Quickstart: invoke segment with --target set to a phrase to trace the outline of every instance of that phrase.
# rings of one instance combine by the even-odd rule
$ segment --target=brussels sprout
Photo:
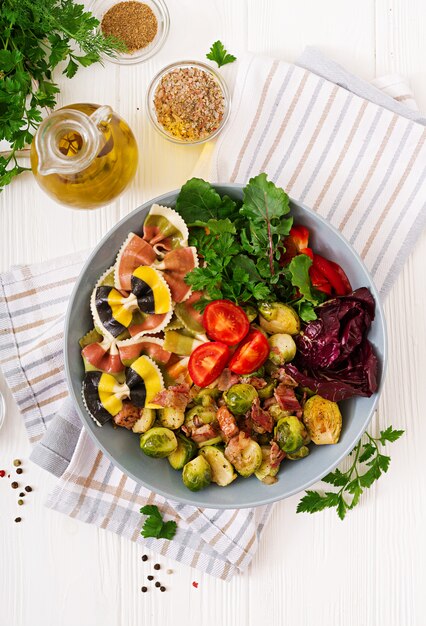
[[[195,404],[205,407],[215,406],[215,400],[219,398],[221,392],[216,388],[201,388],[198,392],[194,399]]]
[[[293,359],[296,353],[296,345],[290,334],[279,333],[271,336],[268,340],[270,347],[269,359],[276,365],[283,365]]]
[[[213,406],[211,407],[205,407],[200,405],[196,405],[196,406],[186,411],[185,416],[185,425],[189,428],[198,426],[194,422],[194,418],[197,417],[199,421],[203,424],[208,424],[213,422],[216,418],[216,410]]]
[[[175,435],[173,431],[167,428],[161,427],[154,427],[140,436],[140,448],[146,455],[157,458],[162,458],[167,456],[173,452],[177,447],[178,443]]]
[[[228,391],[224,393],[223,397],[229,410],[235,415],[243,415],[250,409],[254,401],[258,396],[256,389],[251,384],[239,383],[230,387]]]
[[[257,390],[259,398],[262,399],[266,399],[272,397],[276,386],[276,381],[272,380],[266,386],[262,388]]]
[[[173,407],[166,407],[157,410],[158,420],[161,426],[174,430],[178,429],[184,423],[185,417],[185,412],[181,409]]]
[[[268,409],[269,412],[275,421],[278,422],[280,419],[288,416],[292,414],[290,413],[292,412],[281,409],[281,408],[278,403],[273,403]]]
[[[307,432],[302,421],[295,416],[288,416],[280,419],[276,425],[274,431],[274,435],[277,442],[282,451],[292,454],[309,441],[308,433]]]
[[[167,457],[168,460],[173,469],[180,470],[196,455],[197,451],[197,447],[195,443],[183,435],[178,433],[176,436],[178,444],[176,449]]]
[[[307,446],[303,445],[298,451],[292,454],[288,454],[287,453],[286,458],[290,460],[298,460],[304,458],[309,455],[309,449]]]
[[[210,466],[212,474],[211,479],[213,482],[220,486],[227,486],[238,477],[237,476],[232,465],[226,458],[223,453],[219,448],[210,445],[206,445],[200,450],[200,454],[207,460]]]
[[[249,321],[249,322],[253,322],[256,318],[258,314],[257,310],[253,306],[249,305],[246,305],[242,307],[246,314]]]
[[[205,446],[212,446],[216,444],[222,443],[223,441],[222,437],[219,435],[203,442],[201,442],[197,444],[199,448],[203,448]]]
[[[132,431],[139,434],[144,433],[150,429],[154,424],[156,417],[156,413],[155,409],[145,408],[140,410],[140,416],[136,423],[132,426]]]
[[[264,303],[259,308],[260,317],[259,318],[261,327],[269,333],[286,333],[292,335],[298,334],[300,330],[300,319],[294,309],[288,305],[278,302],[272,303]]]
[[[314,395],[306,401],[303,413],[303,420],[313,442],[318,445],[330,444],[334,444],[339,441],[342,425],[342,416],[337,403],[323,398],[318,395]]]
[[[184,466],[182,476],[183,481],[186,487],[192,491],[198,491],[204,488],[210,484],[212,477],[212,471],[208,462],[203,456],[199,455]]]
[[[257,478],[266,484],[274,484],[277,480],[275,477],[279,470],[279,464],[275,467],[271,467],[270,456],[270,452],[271,448],[268,444],[268,446],[261,446],[262,458],[262,462],[257,471],[256,469],[255,475]]]
[[[246,435],[242,431],[238,436],[231,439],[227,445],[224,452],[225,456],[235,468],[241,476],[248,477],[258,470],[262,462],[262,452],[259,444]]]

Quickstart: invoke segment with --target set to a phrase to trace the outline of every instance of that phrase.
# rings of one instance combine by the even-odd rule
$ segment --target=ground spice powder
[[[157,33],[158,27],[157,19],[151,8],[146,4],[132,0],[120,2],[112,6],[104,15],[101,22],[101,28],[104,35],[111,35],[122,40],[126,44],[129,54],[147,46],[153,41]]]

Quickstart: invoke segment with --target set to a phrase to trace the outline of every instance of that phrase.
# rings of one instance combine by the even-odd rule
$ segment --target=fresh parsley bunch
[[[387,472],[390,464],[390,457],[381,453],[380,446],[397,441],[404,434],[404,430],[396,430],[391,426],[381,432],[378,438],[372,437],[368,432],[364,434],[367,439],[360,440],[350,454],[353,461],[348,470],[344,472],[338,469],[325,476],[322,480],[326,483],[330,484],[337,488],[337,491],[329,491],[322,493],[312,490],[306,491],[306,495],[302,498],[297,507],[297,512],[315,513],[328,508],[335,508],[339,517],[342,521],[349,510],[353,509],[358,503],[364,489],[369,488],[380,478],[382,474]]]
[[[124,44],[113,37],[105,37],[98,31],[99,21],[80,4],[76,4],[73,0],[0,0],[0,139],[10,142],[11,149],[7,156],[0,155],[0,190],[25,169],[18,164],[16,153],[32,141],[33,136],[42,119],[42,109],[54,108],[59,87],[52,79],[52,71],[62,60],[67,62],[63,74],[72,79],[80,65],[85,67],[101,60],[101,54],[112,55],[125,49]]]

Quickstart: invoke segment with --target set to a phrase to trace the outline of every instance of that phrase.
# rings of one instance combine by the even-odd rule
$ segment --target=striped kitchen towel
[[[315,209],[337,226],[363,256],[383,295],[389,289],[403,260],[425,221],[425,194],[423,184],[426,166],[425,129],[420,115],[374,87],[369,86],[318,54],[309,51],[301,67],[265,58],[250,56],[238,62],[231,121],[216,143],[207,144],[197,172],[212,180],[246,182],[250,176],[265,171],[294,197]],[[65,310],[72,286],[80,270],[85,253],[35,266],[17,267],[0,277],[0,364],[21,411],[31,441],[36,444],[31,458],[60,478],[54,491],[49,497],[48,506],[78,519],[112,531],[148,546],[159,552],[226,580],[248,566],[256,550],[271,507],[247,510],[215,511],[168,502],[135,483],[112,465],[93,444],[68,400],[63,373],[62,336]],[[167,517],[178,521],[178,531],[173,541],[141,539],[139,507],[147,502],[158,504]],[[408,95],[404,86],[401,92],[392,91],[391,96]]]

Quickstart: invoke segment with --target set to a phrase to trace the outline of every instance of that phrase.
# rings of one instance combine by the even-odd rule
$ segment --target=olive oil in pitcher
[[[75,208],[89,209],[96,208],[109,203],[123,192],[135,175],[138,159],[138,151],[135,138],[129,126],[108,106],[101,106],[93,104],[72,104],[54,112],[40,125],[31,147],[31,167],[38,183],[46,193],[59,202]]]

